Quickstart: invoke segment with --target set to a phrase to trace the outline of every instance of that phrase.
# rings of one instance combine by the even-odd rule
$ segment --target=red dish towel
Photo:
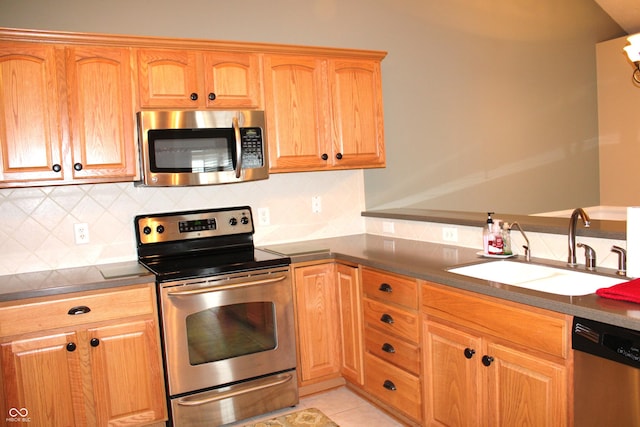
[[[640,303],[640,278],[638,278],[606,288],[597,289],[596,294],[602,297],[619,300],[629,301],[631,302]]]

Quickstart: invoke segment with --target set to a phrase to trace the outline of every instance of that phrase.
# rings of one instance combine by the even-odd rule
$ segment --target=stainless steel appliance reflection
[[[171,420],[174,426],[213,426],[232,422],[262,413],[297,404],[298,396],[295,362],[295,343],[292,288],[289,269],[290,259],[253,248],[253,217],[249,207],[218,209],[138,216],[135,220],[140,262],[155,274],[159,289],[162,336]]]

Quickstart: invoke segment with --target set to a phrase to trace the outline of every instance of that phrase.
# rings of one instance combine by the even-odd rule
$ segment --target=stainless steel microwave
[[[268,155],[264,111],[231,111],[227,110],[211,111],[166,111],[140,111],[137,115],[141,162],[141,181],[137,184],[149,186],[192,186],[231,183],[265,179],[269,177]]]

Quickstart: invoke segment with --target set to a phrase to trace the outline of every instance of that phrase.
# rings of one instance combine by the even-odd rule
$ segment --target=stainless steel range
[[[289,268],[290,258],[255,249],[253,242],[254,227],[250,206],[144,215],[136,216],[135,223],[139,262],[155,274],[159,290],[159,301],[164,358],[172,426],[217,426],[298,403],[292,287]]]

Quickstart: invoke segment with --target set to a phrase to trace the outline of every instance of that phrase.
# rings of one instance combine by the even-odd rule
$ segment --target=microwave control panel
[[[242,157],[242,166],[244,169],[259,168],[264,166],[264,154],[262,133],[262,129],[255,127],[251,127],[249,128],[241,128],[240,131],[241,135]]]

